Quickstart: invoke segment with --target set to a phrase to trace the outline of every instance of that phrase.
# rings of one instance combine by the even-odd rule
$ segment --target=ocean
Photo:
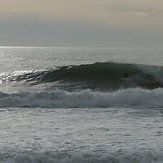
[[[41,47],[1,47],[0,50],[0,163],[163,163],[163,49],[113,48],[75,48],[57,47],[53,48]]]

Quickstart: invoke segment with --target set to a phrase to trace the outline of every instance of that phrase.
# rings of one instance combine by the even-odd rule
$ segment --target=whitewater
[[[65,48],[11,47],[1,47],[0,50],[0,162],[5,163],[105,163],[163,163],[163,54],[163,49],[136,49],[94,48]],[[128,76],[123,76],[125,72]]]

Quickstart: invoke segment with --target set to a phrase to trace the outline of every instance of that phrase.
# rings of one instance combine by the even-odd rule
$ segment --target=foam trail
[[[124,108],[122,107],[135,108],[139,107],[148,108],[158,108],[163,107],[163,89],[161,88],[152,90],[148,90],[137,88],[135,89],[129,89],[121,90],[114,92],[94,92],[90,90],[86,90],[78,92],[68,92],[57,90],[59,91],[47,92],[22,92],[9,94],[0,92],[0,107],[38,107],[59,108],[98,108],[117,107]]]

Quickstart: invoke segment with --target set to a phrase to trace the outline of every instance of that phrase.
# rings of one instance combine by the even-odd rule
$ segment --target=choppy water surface
[[[20,108],[22,109],[16,108],[13,109],[9,108],[7,109],[2,109],[0,114],[1,118],[0,130],[1,136],[1,142],[0,146],[1,158],[3,160],[14,162],[60,162],[105,162],[156,162],[163,159],[162,157],[163,151],[162,145],[163,141],[163,114],[162,109],[142,109],[140,110],[128,108],[129,109],[104,108],[83,109],[78,108],[70,109],[71,108],[61,109]]]

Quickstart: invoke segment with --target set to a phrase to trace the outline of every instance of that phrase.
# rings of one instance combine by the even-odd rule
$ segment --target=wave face
[[[139,65],[133,64],[129,64],[115,63],[110,62],[106,63],[97,63],[84,65],[74,66],[66,66],[48,69],[39,70],[23,71],[19,71],[11,73],[4,73],[0,75],[1,83],[13,83],[23,82],[31,86],[32,85],[46,84],[49,83],[51,84],[51,88],[55,89],[57,88],[70,91],[87,89],[105,91],[112,91],[120,89],[141,87],[139,88],[153,89],[163,87],[163,67],[159,66]],[[126,72],[127,76],[123,74]]]
[[[36,107],[57,108],[105,108],[109,107],[124,108],[159,108],[163,107],[163,90],[162,88],[153,90],[146,90],[138,88],[136,89],[131,89],[121,90],[114,92],[95,92],[88,90],[83,91],[79,92],[67,92],[63,91],[45,92],[33,92],[35,93],[29,92],[24,92],[8,94],[9,93],[4,93],[0,92],[0,107]]]

